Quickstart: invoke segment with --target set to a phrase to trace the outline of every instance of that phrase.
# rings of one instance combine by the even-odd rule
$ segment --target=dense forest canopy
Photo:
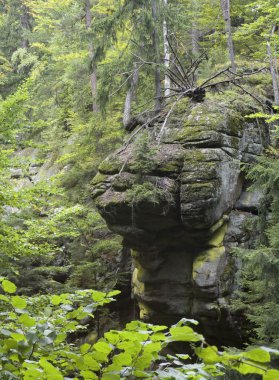
[[[0,212],[0,379],[138,379],[234,379],[237,371],[243,374],[256,374],[265,380],[279,379],[275,358],[279,353],[279,234],[279,162],[278,139],[279,81],[279,4],[276,0],[0,0]],[[249,351],[232,350],[218,351],[217,347],[208,345],[204,337],[196,331],[195,321],[185,319],[170,328],[139,322],[130,322],[124,330],[106,330],[122,327],[120,322],[116,323],[117,307],[107,307],[119,291],[130,287],[130,267],[121,261],[123,250],[121,238],[109,230],[94,205],[92,198],[92,181],[101,162],[112,152],[127,146],[158,120],[162,126],[157,138],[159,144],[166,125],[176,108],[214,98],[215,94],[237,108],[245,104],[250,113],[245,116],[252,123],[263,122],[269,132],[262,157],[255,164],[242,165],[251,187],[263,195],[257,223],[261,230],[250,249],[236,249],[234,253],[242,262],[238,275],[240,284],[230,307],[242,313],[249,329]],[[140,170],[140,184],[148,171],[153,151],[148,150],[148,141],[143,139],[137,142],[135,170]],[[171,342],[184,342],[183,352],[172,350],[164,350]]]

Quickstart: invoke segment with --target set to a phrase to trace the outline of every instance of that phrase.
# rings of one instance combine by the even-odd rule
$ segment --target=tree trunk
[[[22,47],[27,49],[29,46],[29,41],[26,35],[26,32],[31,31],[30,16],[27,6],[23,5],[22,6],[22,13],[21,18],[20,20],[23,31]]]
[[[161,110],[162,106],[162,92],[161,83],[160,66],[159,68],[160,62],[160,48],[159,44],[158,23],[158,9],[157,0],[152,0],[152,15],[154,23],[153,36],[152,35],[153,43],[153,47],[155,55],[155,74],[154,72],[155,78],[155,111],[157,111]]]
[[[97,72],[95,63],[93,62],[94,56],[94,48],[93,43],[90,39],[89,46],[90,70],[90,84],[92,96],[92,108],[93,112],[98,112],[99,108],[97,102]],[[92,23],[91,4],[91,0],[86,0],[86,12],[85,17],[86,23],[86,27],[88,31],[91,29]]]
[[[168,27],[167,23],[166,18],[164,18],[163,24],[163,28],[164,48],[164,63],[166,71],[166,73],[169,68],[170,66],[170,48],[168,40]],[[167,98],[170,94],[170,90],[171,82],[169,76],[165,73],[164,88],[164,94]],[[168,1],[169,0],[163,0],[165,11],[167,11]]]
[[[232,36],[231,18],[230,15],[230,0],[221,0],[221,6],[223,14],[225,25],[225,31],[227,35],[227,44],[231,63],[231,67],[233,72],[236,72],[235,55],[234,50],[234,46]]]
[[[136,65],[135,65],[134,69],[133,74],[130,80],[130,85],[126,96],[124,109],[123,116],[123,124],[125,128],[128,126],[131,120],[132,101],[134,100],[135,96],[135,90],[138,82],[139,76],[138,69]]]
[[[274,95],[274,104],[279,107],[279,90],[278,75],[278,71],[276,59],[274,56],[271,43],[271,40],[275,32],[277,27],[273,25],[270,35],[270,39],[267,43],[267,53],[269,58],[270,64],[270,70],[272,78],[273,89]]]
[[[197,20],[196,14],[197,14],[199,10],[198,8],[198,4],[196,0],[192,0],[192,6],[193,18],[191,28],[191,33],[192,49],[192,53],[194,57],[197,57],[199,54],[199,41],[200,33],[198,29],[196,20]]]

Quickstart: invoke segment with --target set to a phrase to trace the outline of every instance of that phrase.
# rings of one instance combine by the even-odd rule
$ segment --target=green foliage
[[[111,330],[105,333],[103,338],[92,344],[86,343],[79,346],[71,343],[70,336],[86,329],[90,319],[94,317],[98,307],[110,303],[119,292],[114,291],[107,294],[91,290],[78,291],[73,294],[52,295],[28,298],[15,295],[17,286],[2,277],[0,281],[4,294],[0,294],[0,318],[2,325],[0,332],[0,371],[1,379],[45,380],[82,379],[133,379],[137,378],[156,379],[177,379],[188,378],[193,380],[210,379],[217,376],[222,376],[226,370],[232,369],[243,374],[261,374],[264,380],[275,380],[279,372],[270,367],[271,355],[279,355],[278,351],[265,348],[256,348],[249,351],[238,352],[220,351],[215,347],[207,345],[203,337],[192,328],[196,321],[184,319],[169,329],[165,326],[158,326],[137,321],[129,322],[122,331]],[[187,346],[189,354],[167,354],[166,347],[175,342],[181,342]]]
[[[234,304],[234,307],[244,310],[248,318],[252,322],[256,334],[255,341],[271,345],[278,346],[279,340],[279,327],[278,310],[279,300],[278,296],[279,292],[278,284],[279,268],[279,242],[278,238],[279,226],[279,201],[278,184],[279,178],[278,174],[279,166],[278,152],[276,148],[269,148],[265,157],[262,157],[256,165],[248,171],[248,176],[253,182],[253,190],[261,191],[264,196],[261,213],[263,236],[259,242],[255,249],[245,250],[239,250],[238,254],[240,255],[243,261],[243,267],[241,271],[242,290],[237,293],[239,297]]]

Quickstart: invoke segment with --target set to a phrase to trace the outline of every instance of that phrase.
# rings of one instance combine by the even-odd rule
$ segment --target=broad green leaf
[[[80,348],[80,352],[83,354],[87,352],[88,352],[91,347],[91,345],[87,343],[83,344]]]
[[[162,344],[158,342],[148,342],[148,343],[144,345],[144,353],[156,353],[160,352],[162,348]]]
[[[95,302],[99,302],[103,301],[106,297],[106,294],[102,292],[96,291],[95,290],[92,294],[92,298]]]
[[[54,344],[59,344],[65,341],[67,337],[67,334],[65,333],[62,333],[58,334],[54,342],[56,343]]]
[[[119,380],[121,379],[120,375],[112,374],[108,373],[104,373],[101,379],[102,380]]]
[[[130,366],[132,363],[132,358],[130,354],[126,353],[121,353],[119,354],[114,356],[113,359],[113,364],[117,366],[120,369],[122,367]]]
[[[55,306],[57,306],[61,304],[62,302],[62,300],[60,296],[56,295],[54,295],[51,299],[51,303]]]
[[[29,314],[22,314],[19,318],[19,322],[23,324],[23,325],[27,327],[31,327],[35,325],[36,324],[36,320],[28,315]]]
[[[279,378],[279,371],[277,370],[268,370],[263,376],[263,380],[278,380]]]
[[[90,371],[81,371],[80,373],[84,380],[98,380],[98,379],[97,375]]]
[[[160,332],[156,333],[152,335],[151,334],[150,340],[155,341],[153,342],[160,341],[165,341],[167,338],[165,334]]]
[[[2,287],[5,292],[8,293],[12,294],[16,292],[17,288],[16,285],[8,280],[4,279],[2,282]]]
[[[94,371],[98,371],[100,368],[100,366],[96,360],[92,357],[91,353],[88,353],[84,355],[83,358],[85,364],[88,368],[89,369]]]
[[[137,370],[136,369],[133,373],[134,375],[137,379],[140,378],[149,378],[150,380],[150,373],[148,372]]]
[[[119,333],[116,331],[111,331],[104,334],[105,338],[109,341],[108,342],[114,345],[118,343],[120,339]]]
[[[26,338],[23,334],[19,333],[11,333],[11,337],[17,342],[24,341],[26,340]]]
[[[92,352],[91,353],[93,358],[99,363],[107,363],[108,361],[108,355],[102,352],[98,351],[94,351]]]
[[[43,368],[46,375],[46,378],[49,380],[64,380],[64,378],[60,371],[49,362],[48,361],[44,359],[40,359],[39,363],[42,368]]]
[[[134,366],[136,369],[140,370],[144,370],[149,368],[154,358],[152,354],[148,353],[145,353],[142,355],[135,361]]]
[[[104,341],[100,341],[98,342],[93,346],[96,351],[99,351],[104,353],[108,355],[112,350],[111,346],[107,343]]]
[[[224,358],[223,358],[222,354],[219,353],[217,347],[213,346],[208,346],[210,347],[202,348],[196,348],[196,350],[195,351],[198,356],[198,357],[202,359],[204,363],[209,364],[215,363],[222,362]]]
[[[27,303],[25,299],[19,296],[15,296],[11,298],[11,302],[14,308],[21,309],[25,309],[27,305]]]
[[[0,300],[7,302],[9,302],[9,298],[7,296],[0,294]]]
[[[4,339],[6,340],[2,341],[3,345],[9,349],[16,349],[18,346],[18,344],[16,340],[14,339]]]
[[[243,356],[244,357],[256,362],[263,363],[271,362],[270,361],[270,354],[266,351],[260,348],[257,348],[250,351],[244,353]]]
[[[261,370],[261,367],[256,364],[258,363],[251,362],[249,363],[248,361],[244,363],[241,363],[238,365],[233,366],[237,371],[244,375],[251,374],[258,374],[263,375],[266,373],[267,369],[267,368],[263,366]]]
[[[180,327],[172,327],[170,330],[171,337],[173,341],[177,341],[194,342],[202,341],[203,340],[203,336],[197,333],[191,328],[187,326],[182,326]]]

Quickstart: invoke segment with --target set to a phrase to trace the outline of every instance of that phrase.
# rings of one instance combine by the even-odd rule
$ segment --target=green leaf
[[[91,357],[93,356],[89,353],[88,353],[83,356],[83,357],[85,365],[89,368],[88,369],[95,371],[98,371],[100,368],[100,366],[96,360]]]
[[[108,342],[114,345],[116,345],[119,341],[120,337],[118,332],[116,331],[111,331],[104,334],[104,335]]]
[[[60,371],[56,368],[49,362],[43,358],[44,359],[40,359],[39,363],[42,368],[43,368],[46,375],[46,378],[49,380],[64,380],[64,378]]]
[[[27,305],[27,303],[25,299],[19,296],[14,296],[13,298],[12,296],[11,302],[14,308],[21,309],[25,309]]]
[[[260,348],[257,348],[250,351],[244,353],[243,356],[244,357],[256,362],[262,363],[266,363],[270,362],[270,354],[266,351]]]
[[[136,369],[133,373],[136,379],[137,378],[149,378],[150,380],[150,373],[148,372],[137,370]]]
[[[277,370],[268,370],[263,376],[263,380],[278,380],[279,378],[279,371]]]
[[[160,341],[165,341],[167,338],[165,334],[160,332],[156,333],[152,335],[151,334],[150,340],[155,341],[153,342]]]
[[[115,290],[110,292],[107,294],[107,297],[113,297],[120,294],[122,292],[118,290]]]
[[[117,366],[117,368],[121,369],[122,367],[126,366],[130,366],[132,363],[132,358],[130,354],[126,353],[121,353],[119,354],[114,356],[113,359],[113,364]]]
[[[22,314],[19,318],[19,322],[23,324],[23,325],[27,327],[31,327],[35,325],[36,324],[36,320],[28,315],[29,314]]]
[[[112,374],[108,373],[104,373],[101,379],[102,380],[119,380],[121,379],[120,375]]]
[[[98,380],[98,379],[97,375],[90,371],[81,371],[80,373],[84,380]]]
[[[92,298],[95,302],[99,302],[103,301],[106,297],[106,294],[102,292],[96,291],[95,290],[92,294]]]
[[[170,329],[171,339],[172,341],[176,341],[195,342],[201,341],[204,339],[203,336],[197,333],[191,328],[187,326],[182,326],[180,327],[173,327]]]
[[[0,294],[0,300],[7,302],[9,302],[9,298],[7,296]]]
[[[205,362],[203,363],[209,364],[221,362],[223,358],[221,354],[219,354],[217,347],[213,346],[208,346],[210,347],[202,348],[196,348],[196,350],[195,351],[199,358],[200,358]]]
[[[2,287],[4,291],[4,292],[12,294],[16,292],[17,288],[16,285],[8,280],[4,279],[2,282]]]
[[[80,348],[81,355],[82,354],[83,354],[87,352],[88,352],[91,347],[91,345],[87,343],[83,344]]]
[[[19,333],[12,333],[11,336],[16,342],[25,341],[26,341],[26,338],[23,334]]]
[[[261,368],[257,366],[257,363],[251,362],[252,363],[247,362],[237,365],[232,367],[235,369],[239,372],[244,375],[251,374],[257,374],[264,375],[266,372],[267,368],[263,366],[262,370]]]
[[[106,342],[104,341],[100,341],[98,342],[93,346],[96,351],[99,351],[104,353],[108,355],[112,350],[111,346]]]
[[[151,364],[154,358],[152,354],[148,353],[145,353],[139,357],[136,361],[134,365],[136,369],[140,370],[144,370],[150,367]]]
[[[62,302],[62,300],[60,296],[56,295],[54,295],[51,299],[51,303],[55,306],[57,306],[61,304]]]

